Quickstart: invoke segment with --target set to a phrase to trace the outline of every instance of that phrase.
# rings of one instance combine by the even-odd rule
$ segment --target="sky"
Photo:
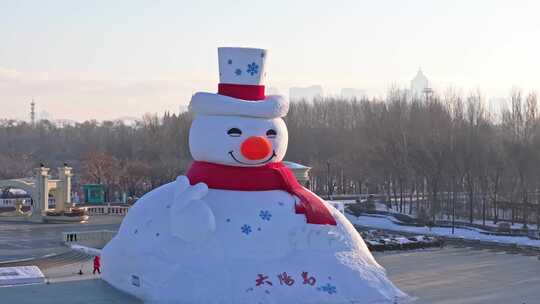
[[[29,103],[34,98],[38,112],[45,111],[55,118],[80,120],[93,119],[103,120],[149,113],[178,112],[180,106],[188,104],[192,94],[197,91],[216,92],[218,80],[217,46],[240,46],[268,48],[267,85],[286,95],[290,86],[322,85],[326,94],[338,94],[341,88],[365,89],[370,96],[381,96],[392,86],[408,87],[420,66],[437,90],[452,87],[462,90],[481,89],[487,97],[506,97],[514,86],[528,91],[540,88],[537,74],[540,70],[540,1],[456,0],[389,0],[367,1],[316,0],[300,1],[290,0],[180,1],[138,0],[94,1],[52,0],[48,1],[0,0],[0,118],[28,119]]]

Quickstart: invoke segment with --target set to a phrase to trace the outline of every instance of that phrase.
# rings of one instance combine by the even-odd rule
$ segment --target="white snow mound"
[[[132,207],[124,220],[116,237],[102,250],[103,278],[112,285],[149,303],[251,304],[256,303],[407,303],[412,299],[395,287],[387,278],[384,269],[376,262],[358,233],[346,218],[332,206],[327,205],[337,222],[337,226],[307,224],[304,214],[295,214],[294,207],[297,198],[284,191],[255,191],[245,192],[208,189],[204,184],[190,186],[186,177],[179,177],[176,181],[165,185],[147,194]]]

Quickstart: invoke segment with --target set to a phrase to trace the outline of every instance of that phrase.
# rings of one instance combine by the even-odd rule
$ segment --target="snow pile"
[[[43,274],[40,269],[36,266],[18,266],[16,267],[0,267],[0,286],[9,286],[27,284],[40,284],[45,283],[45,278]]]
[[[356,230],[342,214],[328,204],[327,206],[338,223],[337,226],[307,224],[304,216],[294,213],[295,198],[283,191],[241,192],[209,189],[203,197],[215,221],[215,228],[206,239],[187,241],[177,236],[175,223],[176,216],[171,212],[172,206],[183,200],[175,201],[176,192],[189,192],[191,186],[181,185],[181,178],[176,182],[165,185],[149,193],[139,200],[124,219],[118,234],[102,251],[103,278],[114,286],[149,302],[162,303],[373,303],[405,303],[409,298],[395,287],[386,277],[385,271],[374,259]],[[199,235],[203,229],[197,228],[199,222],[205,223],[203,212],[191,212],[193,231],[185,224],[183,233]]]

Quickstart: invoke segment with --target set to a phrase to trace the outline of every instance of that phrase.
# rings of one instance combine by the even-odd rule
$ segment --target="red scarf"
[[[331,225],[337,225],[335,220],[320,198],[310,191],[305,188],[299,183],[291,170],[282,163],[270,163],[266,165],[258,167],[243,167],[229,166],[205,162],[195,161],[188,170],[187,175],[192,186],[202,181],[212,189],[244,191],[255,191],[282,190],[296,196],[300,199],[300,203],[295,205],[295,210],[297,214],[305,214],[308,223],[312,224]]]

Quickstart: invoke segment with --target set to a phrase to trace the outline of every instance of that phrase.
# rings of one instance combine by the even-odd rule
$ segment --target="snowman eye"
[[[277,134],[277,133],[274,129],[270,129],[266,132],[266,136],[270,138],[275,138]]]
[[[232,128],[227,131],[227,134],[232,137],[240,137],[242,133],[240,129],[236,128]]]

